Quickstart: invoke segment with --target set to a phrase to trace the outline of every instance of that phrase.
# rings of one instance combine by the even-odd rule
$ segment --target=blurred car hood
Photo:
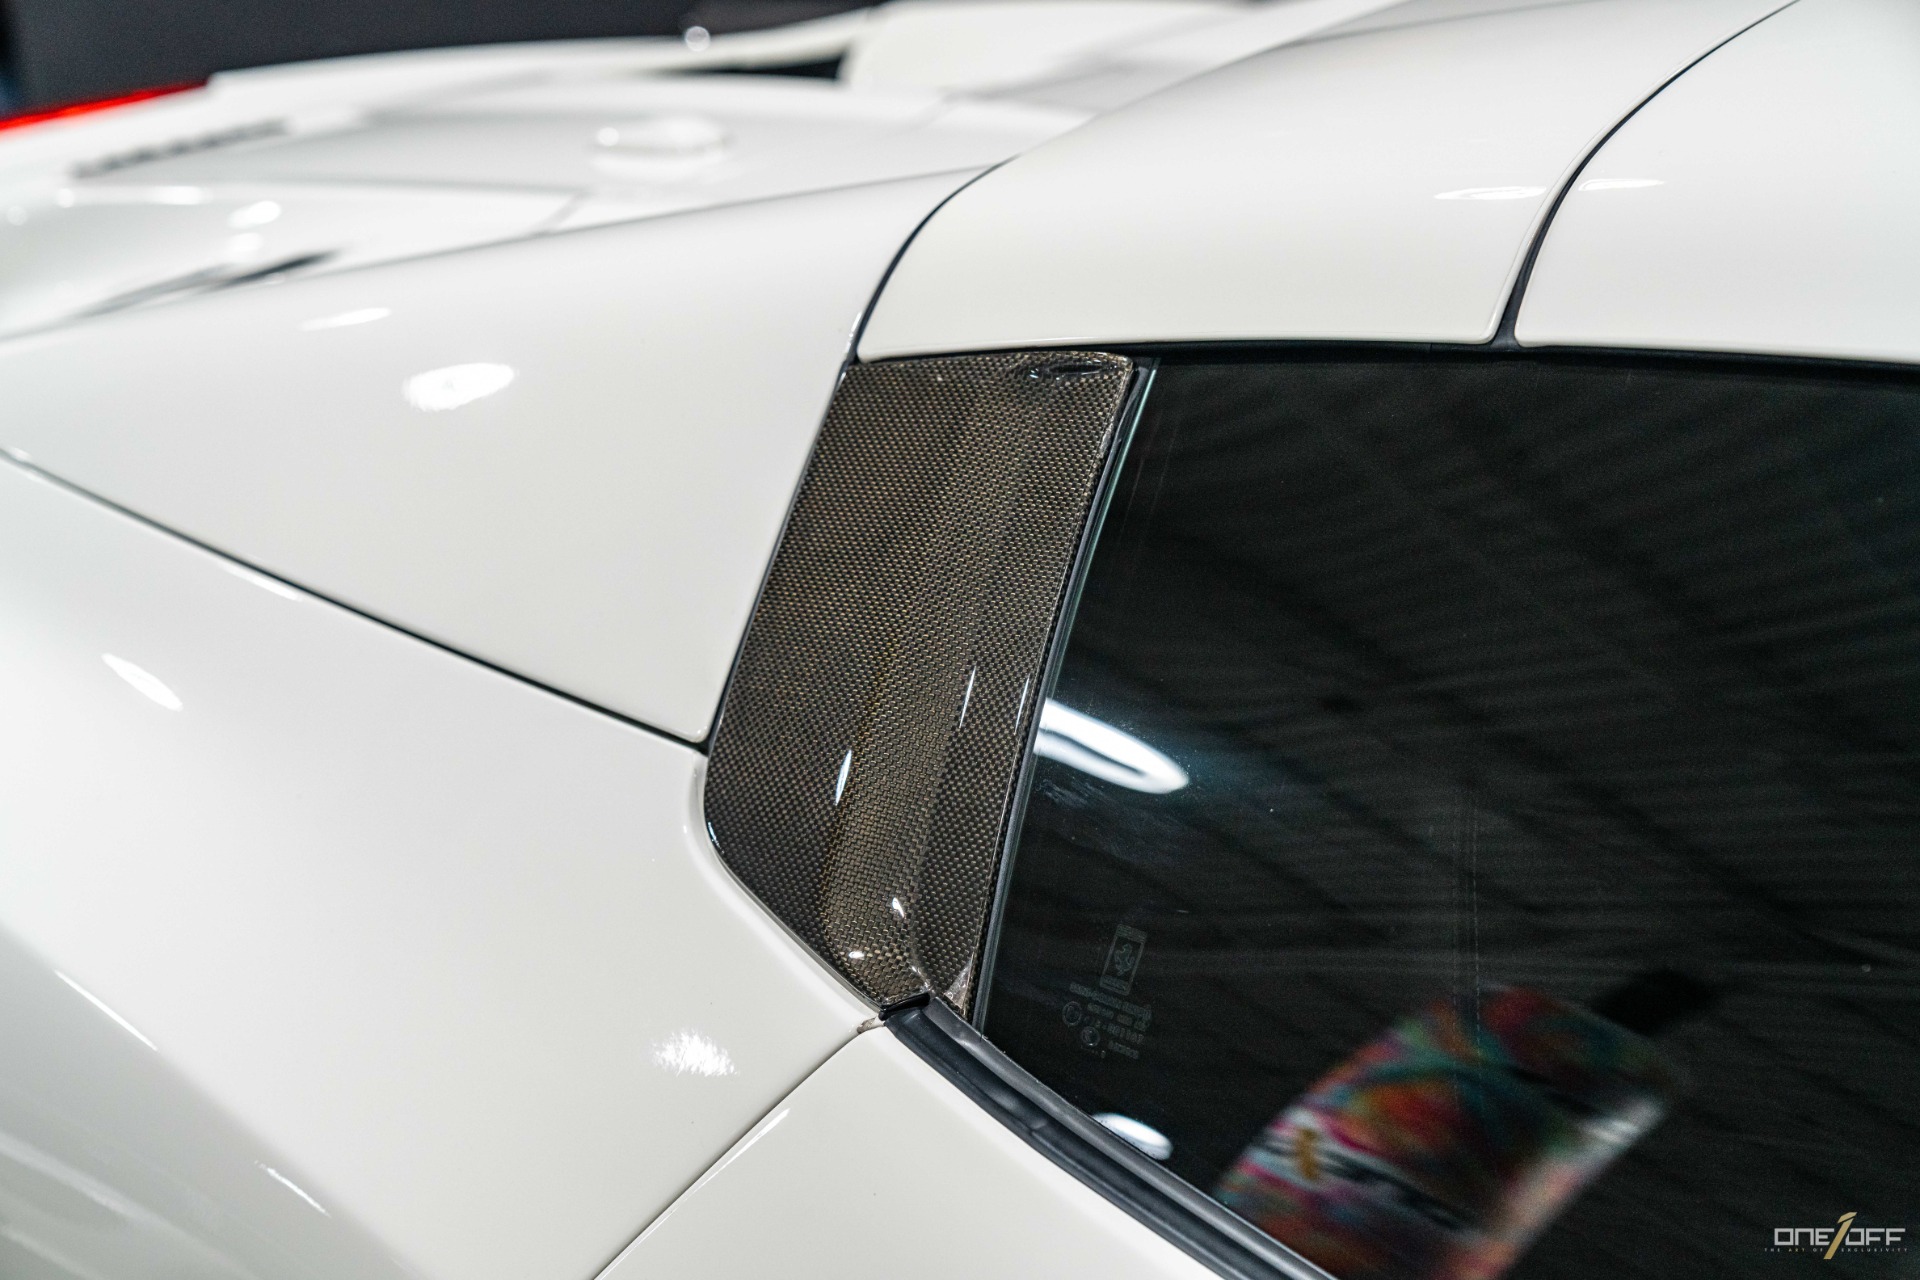
[[[622,68],[582,70],[561,66],[502,74],[486,83],[394,101],[392,93],[350,93],[315,107],[278,102],[273,83],[220,85],[133,113],[143,118],[71,126],[69,144],[47,162],[19,165],[0,191],[0,333],[16,333],[296,273],[309,275],[585,226],[936,173],[976,171],[1073,126],[1086,116],[1066,109],[957,100],[929,91],[859,87],[821,78],[744,74],[654,74]],[[326,87],[323,77],[289,84],[305,98]]]
[[[1206,0],[907,0],[880,8],[764,32],[707,38],[582,41],[385,54],[217,75],[206,87],[96,114],[0,131],[0,336],[298,274],[310,275],[603,223],[938,173],[978,171],[1026,151],[1119,104],[1253,52],[1394,6],[1387,0],[1285,0],[1257,6]]]

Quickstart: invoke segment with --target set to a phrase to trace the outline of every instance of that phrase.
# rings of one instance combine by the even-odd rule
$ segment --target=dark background
[[[0,0],[0,114],[156,86],[198,81],[219,70],[381,51],[466,44],[608,36],[671,35],[697,24],[716,34],[807,19],[860,6],[855,0]]]

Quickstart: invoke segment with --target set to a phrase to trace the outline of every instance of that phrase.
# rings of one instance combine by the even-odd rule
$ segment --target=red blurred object
[[[203,87],[204,81],[138,90],[105,98],[65,104],[9,116],[0,116],[0,132],[50,121],[85,115]]]

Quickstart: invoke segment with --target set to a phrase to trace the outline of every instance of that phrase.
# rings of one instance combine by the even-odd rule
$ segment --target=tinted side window
[[[1120,480],[1046,717],[987,1006],[985,1032],[1019,1063],[1231,1207],[1342,1277],[1594,1277],[1796,1273],[1909,1275],[1920,1254],[1920,384],[1695,364],[1345,359],[1163,368]]]

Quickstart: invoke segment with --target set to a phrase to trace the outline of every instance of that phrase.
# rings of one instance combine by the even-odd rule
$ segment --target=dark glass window
[[[1045,718],[986,1007],[985,1032],[1018,1062],[1182,1176],[1344,1278],[1587,1277],[1920,1274],[1920,381],[1785,366],[1345,355],[1162,368],[1122,472]]]

